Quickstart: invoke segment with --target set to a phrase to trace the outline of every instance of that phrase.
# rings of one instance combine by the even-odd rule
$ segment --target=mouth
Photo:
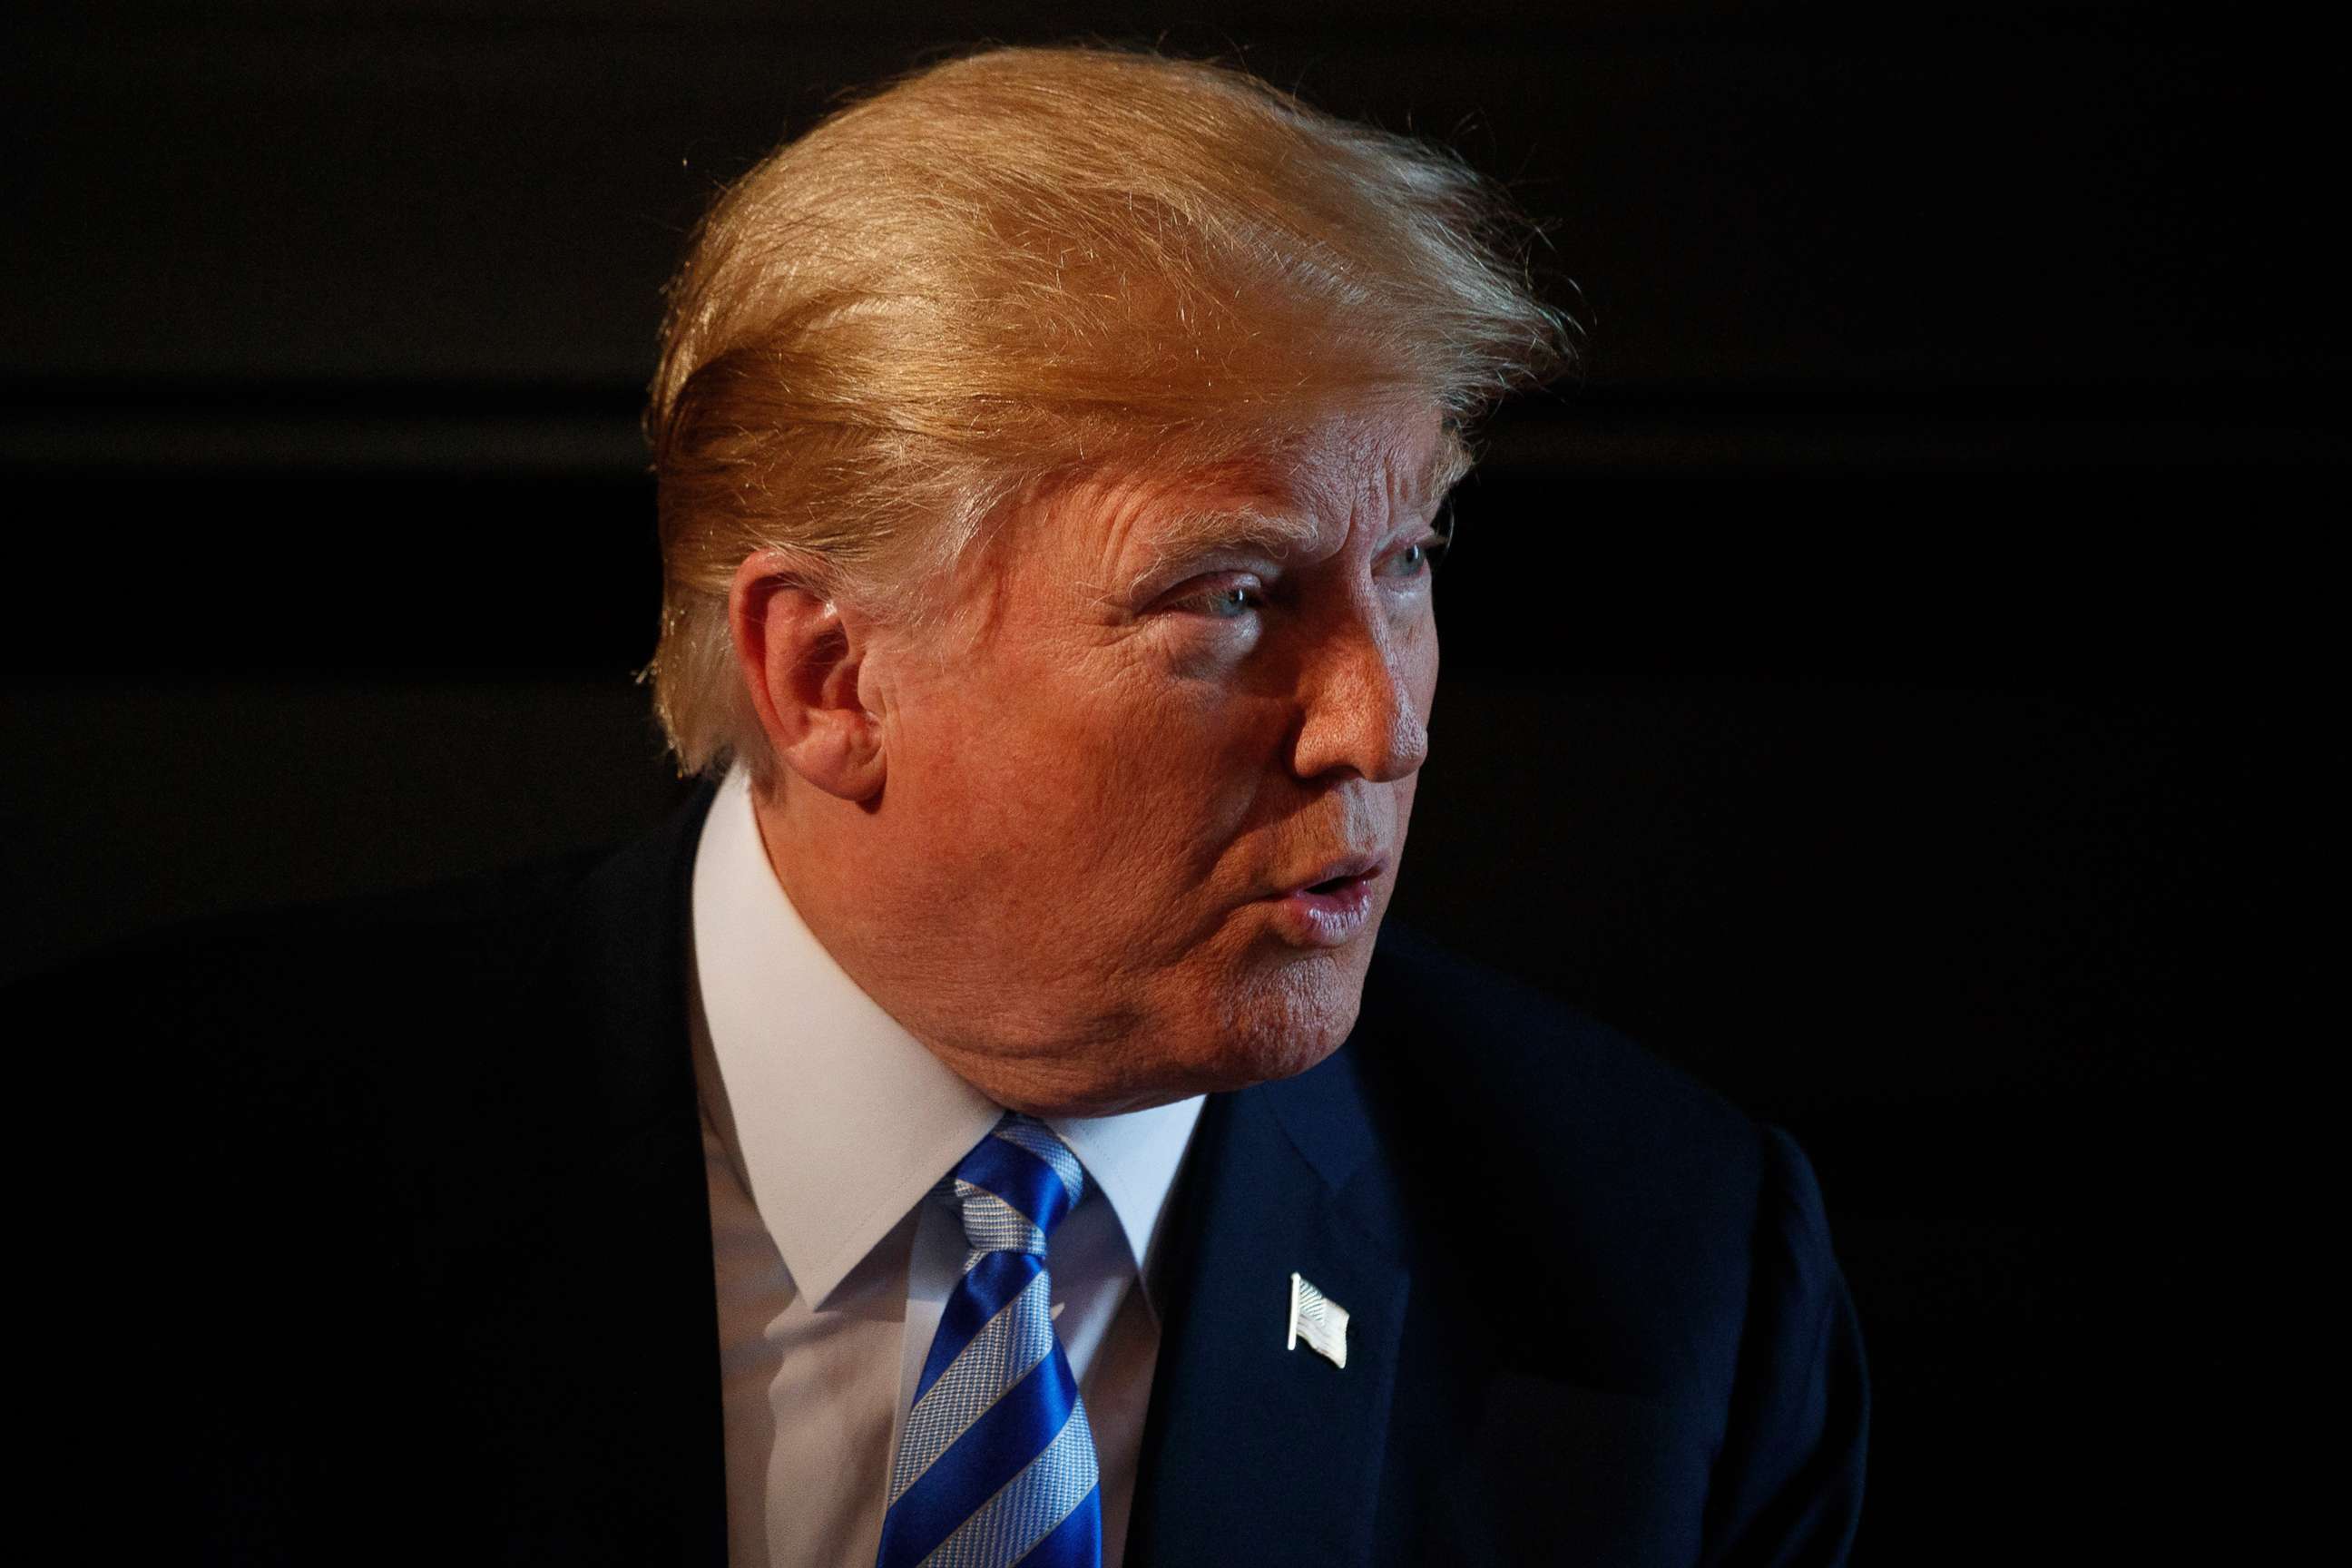
[[[1333,860],[1315,868],[1306,879],[1289,884],[1273,896],[1279,899],[1303,895],[1322,897],[1339,896],[1357,887],[1368,887],[1386,870],[1385,858],[1378,855],[1357,855]]]
[[[1310,948],[1337,948],[1351,941],[1370,925],[1377,883],[1388,868],[1384,856],[1366,855],[1339,858],[1313,868],[1298,880],[1289,883],[1265,900],[1273,908],[1275,931],[1290,945]]]

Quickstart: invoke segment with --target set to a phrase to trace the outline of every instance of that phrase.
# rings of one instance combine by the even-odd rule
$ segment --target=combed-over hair
[[[665,577],[663,621],[651,674],[657,711],[686,772],[711,772],[737,754],[763,776],[772,761],[735,660],[727,607],[733,575],[749,553],[782,551],[828,592],[854,593],[883,615],[912,616],[991,518],[1049,479],[1108,462],[1211,460],[1348,395],[1390,393],[1436,404],[1456,433],[1507,390],[1545,377],[1567,358],[1567,321],[1533,296],[1524,265],[1529,228],[1495,188],[1443,149],[1325,115],[1238,69],[1137,52],[1061,47],[994,49],[927,68],[833,115],[767,157],[717,197],[672,284],[648,412]]]

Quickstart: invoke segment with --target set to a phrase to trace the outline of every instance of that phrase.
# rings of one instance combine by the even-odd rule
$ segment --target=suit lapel
[[[1163,1328],[1126,1557],[1130,1565],[1249,1560],[1351,1564],[1368,1562],[1410,1279],[1400,1255],[1401,1225],[1347,1051],[1297,1079],[1213,1098],[1204,1111],[1184,1178],[1162,1284]],[[1301,1343],[1285,1350],[1291,1277],[1294,1270],[1349,1312],[1347,1366],[1341,1370]]]

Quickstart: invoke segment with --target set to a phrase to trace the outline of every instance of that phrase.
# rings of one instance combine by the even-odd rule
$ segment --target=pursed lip
[[[1385,870],[1388,862],[1385,855],[1374,852],[1347,855],[1328,861],[1296,879],[1287,880],[1267,896],[1274,899],[1287,898],[1328,883],[1375,879]]]

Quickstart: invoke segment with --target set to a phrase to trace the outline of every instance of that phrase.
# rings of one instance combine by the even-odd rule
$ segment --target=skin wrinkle
[[[1126,585],[1130,595],[1171,565],[1208,560],[1217,555],[1264,555],[1284,563],[1304,552],[1315,536],[1311,508],[1302,514],[1279,502],[1269,506],[1176,512],[1163,520],[1156,531],[1151,563],[1134,574]],[[1424,471],[1391,500],[1398,512],[1432,510],[1471,467],[1468,453],[1454,431],[1444,430]],[[1233,477],[1241,483],[1244,477],[1237,470]]]
[[[857,800],[802,776],[788,732],[772,731],[783,775],[754,795],[772,865],[803,916],[854,979],[955,1070],[1001,1103],[1038,1115],[1108,1113],[1300,1071],[1336,1048],[1352,1025],[1377,924],[1394,884],[1435,688],[1437,646],[1429,579],[1401,552],[1429,530],[1432,479],[1455,470],[1436,410],[1388,405],[1328,410],[1255,464],[1083,480],[1029,500],[950,587],[960,605],[922,636],[842,609],[856,669],[854,723],[869,725],[883,778]],[[1286,561],[1267,561],[1263,603],[1234,621],[1199,609],[1191,580],[1164,581],[1170,531],[1208,515],[1276,511],[1299,536]],[[1338,855],[1370,851],[1387,857],[1369,925],[1339,949],[1293,948],[1276,935],[1265,895],[1297,885]]]

